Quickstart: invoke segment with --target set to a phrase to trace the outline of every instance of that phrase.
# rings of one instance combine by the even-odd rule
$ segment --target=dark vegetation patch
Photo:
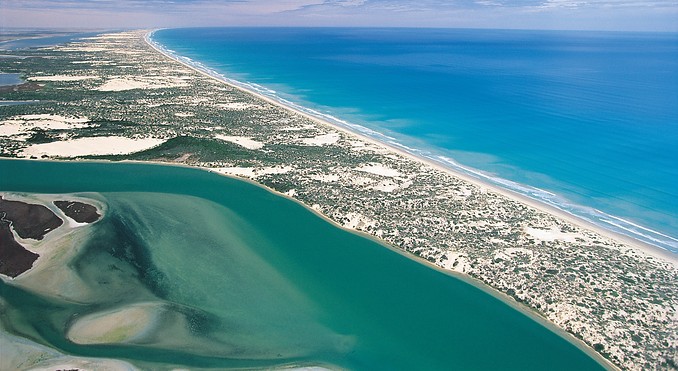
[[[0,216],[4,215],[3,219],[11,222],[12,227],[17,234],[22,238],[29,238],[37,240],[41,240],[46,234],[62,225],[63,221],[44,205],[30,204],[19,201],[13,201],[5,200],[0,195]]]
[[[180,136],[171,139],[156,147],[128,155],[87,156],[86,158],[116,160],[164,160],[171,161],[186,154],[191,154],[192,160],[204,162],[221,161],[225,158],[235,161],[269,160],[268,155],[262,152],[250,150],[235,144],[215,139]]]
[[[0,222],[0,274],[2,274],[13,278],[28,270],[32,267],[34,261],[38,258],[39,255],[27,250],[16,241],[10,227],[10,221],[2,219]]]
[[[16,85],[0,86],[0,93],[21,92],[28,92],[40,90],[41,86],[39,84],[32,82],[25,83]]]
[[[101,216],[97,211],[96,207],[91,205],[80,202],[74,201],[54,201],[55,206],[56,206],[65,213],[65,215],[79,223],[92,223],[98,220]]]

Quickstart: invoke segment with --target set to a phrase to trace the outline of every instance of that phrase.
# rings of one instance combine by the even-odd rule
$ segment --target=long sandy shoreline
[[[253,180],[226,174],[216,173],[220,175],[239,179],[264,189],[276,195],[298,203],[308,210],[336,227],[372,240],[380,244],[395,253],[404,256],[439,272],[460,280],[496,298],[557,334],[597,361],[601,365],[607,369],[614,370],[619,370],[619,368],[582,340],[557,325],[532,308],[521,304],[505,293],[472,276],[441,267],[406,250],[397,247],[377,237],[362,231],[345,227],[317,210],[312,208],[291,196],[265,186]],[[156,51],[196,72],[256,97],[283,109],[339,131],[372,144],[386,148],[407,158],[424,164],[480,187],[491,190],[511,199],[515,199],[543,211],[558,215],[559,210],[553,208],[553,212],[548,211],[549,205],[541,205],[537,202],[472,178],[424,158],[419,157],[393,146],[337,125],[280,103],[255,91],[249,90],[223,80],[189,64],[179,60],[172,55],[159,48],[149,40],[150,36],[154,31],[149,31],[143,39]],[[561,212],[565,220],[576,219]],[[194,166],[182,164],[169,164],[190,167]],[[166,163],[158,162],[158,164],[167,165]]]
[[[626,236],[596,218],[591,222],[566,208],[502,184],[497,180],[416,148],[409,148],[382,134],[278,97],[264,88],[238,80],[166,48],[147,29],[130,32],[102,34],[85,42],[55,47],[50,55],[72,59],[75,66],[28,65],[21,68],[28,81],[48,81],[49,87],[71,89],[76,93],[63,100],[79,106],[75,112],[57,101],[46,108],[30,106],[7,112],[0,124],[9,135],[0,137],[7,155],[21,157],[39,145],[20,143],[30,128],[62,129],[79,137],[81,121],[96,128],[98,119],[139,123],[125,138],[136,143],[151,139],[164,142],[163,146],[140,152],[106,156],[74,162],[129,163],[182,167],[248,183],[292,202],[338,228],[374,241],[392,252],[435,271],[470,284],[560,335],[609,369],[644,369],[675,364],[677,263],[672,251],[660,251],[647,239]],[[37,162],[63,162],[63,147],[37,156]],[[127,110],[117,112],[110,96],[134,97]],[[104,144],[117,133],[105,126],[95,138]],[[98,99],[77,99],[78,89]],[[79,146],[64,137],[52,143]],[[97,93],[116,83],[110,93]],[[89,148],[80,155],[88,157],[93,152]]]
[[[619,233],[605,229],[595,224],[577,217],[564,211],[520,194],[497,186],[469,176],[456,170],[442,165],[430,159],[421,157],[391,145],[320,118],[281,103],[258,92],[232,83],[224,79],[219,78],[203,70],[183,61],[175,56],[160,48],[151,41],[152,34],[160,29],[148,31],[144,37],[145,42],[155,50],[170,59],[196,72],[234,88],[257,97],[262,100],[295,114],[300,115],[322,125],[327,126],[344,134],[355,137],[374,145],[386,148],[391,151],[409,159],[423,164],[484,189],[494,192],[512,200],[517,201],[538,210],[549,214],[582,228],[622,243],[630,247],[635,248],[655,257],[668,261],[678,267],[678,256],[666,250]]]

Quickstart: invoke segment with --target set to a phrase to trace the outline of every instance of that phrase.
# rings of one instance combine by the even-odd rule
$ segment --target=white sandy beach
[[[336,132],[303,139],[302,143],[306,145],[324,145],[336,143],[340,138],[338,132],[342,133],[348,137],[356,139],[366,143],[373,148],[383,148],[402,156],[439,170],[483,189],[522,203],[540,211],[550,214],[584,229],[623,243],[628,246],[650,255],[670,262],[678,266],[678,257],[671,253],[658,247],[647,244],[624,235],[610,231],[549,205],[540,202],[506,189],[501,188],[442,165],[429,159],[422,158],[404,150],[382,142],[362,134],[355,132],[326,120],[295,109],[254,91],[218,78],[169,54],[155,46],[149,39],[151,31],[146,34],[145,40],[156,51],[181,64],[203,75],[255,96],[269,103],[312,120],[321,125],[335,130]]]
[[[112,92],[141,89],[151,97],[167,94],[151,89],[191,86],[177,91],[178,99],[139,99],[133,122],[145,123],[147,117],[158,117],[200,138],[214,138],[251,150],[252,159],[220,158],[210,161],[187,150],[179,157],[153,161],[175,162],[228,176],[235,176],[303,204],[330,223],[377,241],[399,254],[475,285],[549,327],[589,353],[603,345],[602,355],[623,365],[615,354],[648,355],[657,350],[657,339],[675,342],[671,335],[676,312],[671,293],[653,287],[671,287],[671,266],[678,266],[678,259],[674,254],[595,225],[556,208],[504,188],[481,175],[440,159],[421,157],[384,136],[359,129],[294,108],[216,76],[166,54],[170,59],[218,82],[205,81],[173,63],[152,55],[136,42],[151,67],[135,69],[136,60],[123,61],[124,55],[111,58],[119,64],[128,63],[132,73],[96,76],[86,68],[74,75],[35,76],[47,82],[83,81],[89,88]],[[35,129],[67,130],[96,125],[86,117],[67,117],[72,111],[46,110],[64,115],[17,115],[0,122],[0,138],[19,142],[13,155],[63,157],[135,153],[164,143],[162,138],[101,137],[73,138],[78,132],[57,132],[58,142],[30,145],[27,141]],[[153,341],[142,346],[179,349],[182,337],[162,336],[173,332],[166,328],[184,326],[187,318],[147,305],[155,298],[144,298],[138,305],[134,303],[83,313],[69,323],[69,339],[78,344],[138,343],[152,333]],[[73,271],[61,269],[69,257],[78,252],[73,247],[88,238],[86,224],[77,223],[58,213],[66,222],[59,233],[52,232],[45,242],[19,241],[38,253],[49,243],[57,247],[38,259],[34,269],[10,282],[43,294],[62,292],[61,299],[86,302],[97,293],[81,284]],[[103,36],[101,40],[119,40],[101,48],[113,54],[143,33]],[[99,366],[64,359],[63,363],[41,364],[46,368],[95,368]],[[298,157],[281,157],[281,144],[296,149]],[[141,135],[171,137],[178,132],[159,130]],[[233,115],[246,117],[251,125],[226,122]],[[639,345],[629,340],[629,331],[649,340]],[[304,161],[318,153],[329,155],[307,165]],[[226,84],[275,106],[229,90]],[[96,111],[84,109],[81,114],[99,120]],[[652,297],[669,298],[665,303],[654,305]],[[297,117],[291,117],[274,107],[280,107]],[[92,60],[107,54],[93,52]],[[257,160],[272,155],[276,160]],[[597,309],[588,308],[588,303],[596,303]],[[604,314],[587,316],[594,310]]]

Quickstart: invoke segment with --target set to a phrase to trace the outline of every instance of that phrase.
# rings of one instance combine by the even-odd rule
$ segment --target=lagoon
[[[4,73],[0,72],[0,87],[3,86],[8,86],[21,84],[23,82],[20,76],[20,74],[14,73]]]
[[[298,203],[252,183],[191,168],[131,163],[52,162],[0,160],[0,191],[42,193],[77,193],[106,203],[105,219],[92,226],[91,234],[71,266],[87,285],[77,302],[43,297],[7,283],[0,284],[0,294],[10,308],[0,319],[15,334],[27,336],[71,354],[124,359],[137,364],[159,363],[195,367],[266,367],[282,365],[316,365],[354,369],[521,369],[598,369],[605,368],[585,352],[529,315],[466,280],[446,274],[365,237],[337,227]],[[154,302],[172,321],[151,331],[143,341],[104,345],[79,345],[66,340],[64,332],[74,318]]]

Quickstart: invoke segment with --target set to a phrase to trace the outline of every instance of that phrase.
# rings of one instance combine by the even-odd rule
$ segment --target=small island
[[[92,223],[97,221],[101,216],[98,212],[97,208],[91,205],[84,203],[76,201],[54,201],[53,203],[61,210],[63,211],[65,215],[79,223]]]
[[[13,278],[30,269],[33,265],[34,261],[38,258],[38,254],[32,252],[27,250],[15,240],[14,236],[10,227],[11,223],[5,219],[0,219],[0,274]]]
[[[0,215],[4,215],[3,219],[11,222],[12,227],[21,238],[28,238],[41,241],[46,234],[62,225],[64,221],[43,205],[26,203],[21,201],[13,201],[7,200],[0,196]]]
[[[0,274],[14,278],[31,269],[40,255],[27,249],[15,239],[15,234],[22,239],[40,241],[49,233],[63,226],[63,220],[50,209],[44,205],[15,200],[9,200],[0,195]],[[58,201],[53,202],[65,215],[79,223],[92,223],[97,221],[101,216],[95,206],[76,201]]]

